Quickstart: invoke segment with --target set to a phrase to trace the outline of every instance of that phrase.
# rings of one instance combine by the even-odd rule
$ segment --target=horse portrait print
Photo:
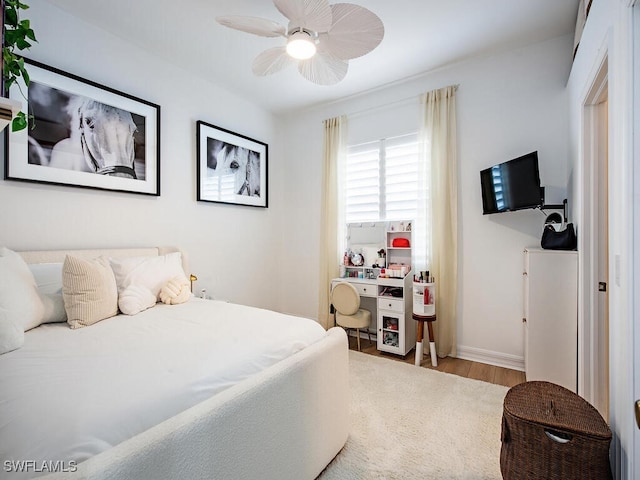
[[[144,141],[145,121],[144,117],[84,96],[73,94],[32,81],[29,87],[29,110],[33,112],[37,119],[34,129],[29,132],[28,145],[28,160],[30,164],[102,175],[144,180],[146,167]]]
[[[160,105],[24,57],[29,73],[30,81],[28,86],[21,80],[9,87],[8,98],[20,102],[29,115],[29,128],[9,133],[5,146],[4,179],[156,196],[160,196]]]
[[[207,165],[207,176],[229,176],[233,178],[233,192],[237,195],[242,195],[260,197],[260,158],[257,152],[212,138],[207,138],[207,144],[208,148]]]
[[[197,156],[198,200],[263,207],[267,208],[267,178],[268,144],[206,123],[202,121],[197,121],[197,141],[198,145]]]

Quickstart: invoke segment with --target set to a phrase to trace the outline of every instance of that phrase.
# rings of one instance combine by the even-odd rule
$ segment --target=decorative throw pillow
[[[160,299],[163,303],[175,305],[186,302],[191,297],[190,284],[185,276],[179,276],[171,279],[162,287],[160,294]]]
[[[138,285],[131,285],[118,295],[118,305],[121,312],[128,315],[134,315],[142,311],[152,307],[157,303],[157,298],[150,290],[145,287]]]
[[[184,272],[182,268],[182,260],[180,251],[168,254],[154,257],[147,257],[143,256],[123,258],[111,258],[110,263],[113,270],[118,288],[118,292],[121,293],[131,285],[141,286],[146,288],[158,299],[159,294],[162,287],[169,280],[180,275],[184,276]]]
[[[102,257],[92,260],[85,260],[68,255],[64,260],[62,276],[63,282],[63,295],[65,308],[67,315],[67,321],[71,328],[78,328],[91,325],[101,320],[115,316],[118,312],[118,298],[116,282],[107,257]]]
[[[0,250],[0,311],[6,314],[7,320],[13,324],[22,328],[23,332],[38,326],[42,322],[44,308],[36,287],[34,279],[27,265],[20,255],[2,246]]]
[[[21,325],[18,325],[10,319],[8,313],[0,310],[0,355],[20,348],[24,342],[24,331]]]

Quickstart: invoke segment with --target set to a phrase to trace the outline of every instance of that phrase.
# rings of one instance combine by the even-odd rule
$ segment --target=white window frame
[[[430,262],[429,238],[430,234],[429,222],[430,216],[430,184],[428,180],[431,170],[425,162],[425,147],[421,145],[418,133],[410,133],[371,142],[349,146],[345,156],[345,166],[342,171],[344,176],[340,190],[342,206],[342,220],[346,223],[360,223],[385,221],[404,221],[409,220],[413,222],[413,239],[414,245],[412,249],[414,269],[428,267]],[[371,152],[374,145],[378,153],[378,200],[377,215],[373,216],[354,217],[349,208],[349,175],[351,156],[361,152]],[[390,215],[388,206],[389,194],[385,177],[389,159],[387,153],[391,148],[400,147],[409,145],[414,149],[411,155],[415,155],[415,164],[410,166],[408,171],[415,181],[415,206],[411,211],[399,209]],[[340,251],[346,248],[346,237]]]

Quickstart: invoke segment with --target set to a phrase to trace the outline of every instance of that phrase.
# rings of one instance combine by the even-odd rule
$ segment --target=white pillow
[[[28,265],[39,291],[43,294],[62,294],[62,275],[63,263],[37,263]]]
[[[137,285],[131,285],[118,295],[118,305],[121,312],[127,315],[134,315],[142,311],[152,307],[157,303],[157,299],[150,290],[143,286]]]
[[[94,260],[84,260],[67,254],[63,266],[63,295],[68,324],[73,328],[78,328],[91,325],[101,320],[115,316],[119,312],[117,303],[118,297],[115,279],[107,258],[102,256]]]
[[[0,250],[0,311],[6,315],[6,320],[17,326],[21,327],[23,332],[38,326],[43,319],[44,307],[40,297],[33,277],[27,265],[20,255],[2,246]]]
[[[67,316],[65,308],[63,294],[44,294],[40,293],[40,298],[43,305],[43,313],[41,321],[41,324],[50,323],[62,323],[67,321]]]
[[[0,355],[20,348],[24,342],[24,331],[21,326],[9,319],[9,316],[6,312],[0,311]]]
[[[44,306],[44,314],[41,323],[66,322],[67,319],[62,292],[62,263],[42,263],[27,265],[33,275],[39,294]]]
[[[157,301],[162,287],[171,279],[178,276],[184,276],[184,272],[182,268],[181,252],[175,252],[169,254],[155,257],[143,256],[124,258],[111,258],[110,263],[113,270],[118,288],[119,295],[132,285],[144,287],[150,291],[155,297]]]

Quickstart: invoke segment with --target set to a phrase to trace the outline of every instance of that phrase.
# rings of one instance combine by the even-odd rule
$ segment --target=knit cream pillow
[[[161,301],[166,304],[171,305],[181,304],[189,300],[191,296],[190,284],[184,275],[171,278],[162,288],[159,295]]]
[[[85,260],[68,255],[65,259],[62,272],[64,305],[67,315],[67,321],[71,328],[78,328],[91,325],[104,319],[118,315],[118,296],[115,278],[107,258],[102,257],[92,260]]]

